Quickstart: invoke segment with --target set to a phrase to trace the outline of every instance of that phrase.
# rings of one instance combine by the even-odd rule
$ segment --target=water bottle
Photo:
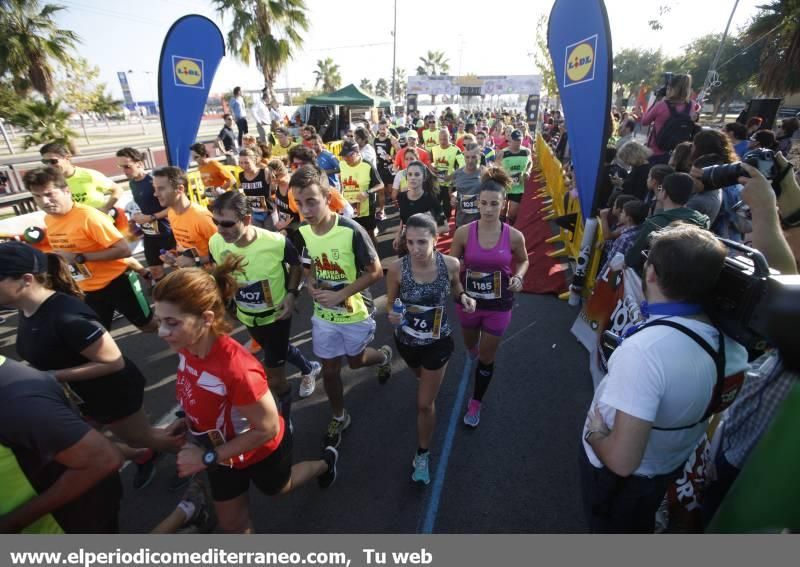
[[[400,315],[402,320],[394,327],[400,327],[403,323],[403,318],[405,314],[406,310],[402,302],[399,297],[395,299],[392,307],[392,311]]]

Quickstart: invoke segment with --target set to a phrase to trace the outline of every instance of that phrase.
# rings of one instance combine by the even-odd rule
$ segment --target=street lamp
[[[136,98],[133,93],[133,89],[131,89],[131,98],[133,102],[134,107],[134,111],[138,114],[143,134],[147,134],[145,124],[141,110],[136,102]],[[128,74],[133,74],[135,70],[128,70]]]

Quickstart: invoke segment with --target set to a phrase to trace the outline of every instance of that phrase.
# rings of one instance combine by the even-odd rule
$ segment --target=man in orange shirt
[[[110,330],[115,310],[119,311],[133,324],[144,332],[154,332],[157,328],[153,315],[137,275],[130,269],[126,259],[132,255],[128,244],[109,216],[91,207],[74,202],[68,185],[63,175],[58,169],[49,166],[29,170],[24,177],[24,184],[31,193],[38,207],[44,211],[48,238],[54,252],[64,258],[69,265],[72,276],[86,295],[85,301],[97,314],[103,326]]]
[[[213,218],[208,209],[191,202],[186,194],[188,182],[185,172],[177,167],[167,166],[152,171],[155,194],[161,206],[168,207],[168,217],[177,245],[177,251],[167,251],[161,256],[166,265],[180,268],[191,267],[200,267],[210,263],[209,240],[217,231]]]
[[[201,143],[195,143],[190,148],[192,155],[192,159],[198,164],[198,168],[207,197],[213,200],[218,195],[228,191],[235,185],[236,180],[232,173],[228,170],[218,161],[210,158],[208,151],[205,145]]]

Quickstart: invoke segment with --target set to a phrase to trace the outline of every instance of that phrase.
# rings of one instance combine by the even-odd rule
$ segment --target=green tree
[[[417,75],[425,75],[429,76],[442,75],[447,75],[449,68],[449,62],[443,51],[431,51],[429,50],[426,57],[420,57],[421,65],[417,67],[416,72]],[[431,95],[431,104],[435,104],[435,99],[436,95]]]
[[[548,16],[542,14],[537,21],[536,30],[536,50],[534,53],[534,63],[542,77],[543,87],[549,97],[554,97],[558,96],[558,87],[547,43]]]
[[[389,89],[389,85],[386,79],[382,78],[379,78],[376,83],[375,88],[374,94],[378,96],[383,97],[387,96]]]
[[[800,0],[772,0],[769,4],[759,6],[759,11],[743,34],[748,46],[755,41],[762,45],[757,81],[758,87],[768,95],[783,95],[800,91],[800,37]]]
[[[85,125],[85,115],[91,112],[96,99],[97,91],[95,84],[100,72],[99,67],[91,65],[85,58],[80,57],[71,61],[56,77],[54,88],[55,95],[60,99],[79,116],[82,131],[87,144],[91,143]]]
[[[324,60],[317,60],[317,69],[313,72],[316,78],[315,83],[315,87],[321,86],[323,93],[331,93],[340,87],[341,81],[340,69],[338,65],[333,62],[332,58],[329,57]]]
[[[624,99],[637,94],[639,89],[642,84],[649,87],[654,87],[661,84],[661,75],[664,59],[660,50],[647,50],[635,48],[622,49],[615,55],[613,61],[613,82],[623,90],[621,94],[617,91],[618,99]],[[629,93],[628,97],[623,96],[625,90]]]
[[[111,129],[107,118],[121,112],[123,102],[122,100],[114,99],[110,93],[105,93],[105,85],[99,85],[96,89],[94,100],[91,111],[97,114],[103,118],[108,129]]]
[[[213,4],[222,16],[229,15],[232,21],[227,37],[228,49],[231,54],[249,65],[253,57],[263,76],[270,99],[275,99],[274,84],[281,69],[292,57],[294,48],[300,48],[303,39],[299,31],[307,31],[309,26],[306,6],[304,0],[213,0]]]
[[[27,95],[32,88],[37,91],[47,100],[51,99],[53,92],[53,63],[69,64],[79,38],[73,31],[60,29],[52,17],[64,8],[60,5],[46,4],[42,7],[38,0],[0,0],[0,71],[0,76],[9,75],[18,94]]]
[[[20,98],[14,89],[10,81],[11,80],[0,78],[0,117],[7,118],[14,113],[17,107],[20,102]]]
[[[373,91],[373,87],[372,83],[369,79],[363,78],[359,84],[359,88],[367,92],[371,92]]]
[[[78,134],[69,127],[70,112],[62,109],[61,101],[57,100],[44,101],[38,100],[28,100],[21,103],[16,111],[9,118],[9,122],[27,132],[22,142],[25,148],[51,142],[58,142],[68,145],[73,154],[77,154],[77,149],[73,141]]]

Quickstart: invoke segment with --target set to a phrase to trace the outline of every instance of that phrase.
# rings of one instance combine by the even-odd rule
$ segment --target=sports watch
[[[75,255],[75,262],[79,264],[83,264],[86,262],[86,258],[84,254],[80,253],[79,253]]]
[[[210,470],[215,468],[217,465],[218,456],[215,450],[211,449],[206,451],[203,455],[202,461],[206,468]]]

